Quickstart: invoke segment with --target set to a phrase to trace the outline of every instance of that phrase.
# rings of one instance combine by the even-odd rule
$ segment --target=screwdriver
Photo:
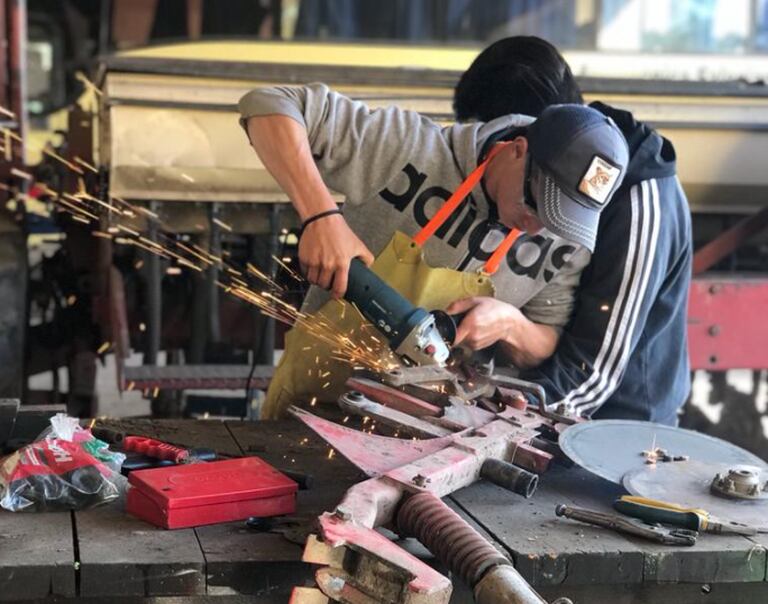
[[[651,523],[662,523],[701,532],[724,534],[754,535],[760,532],[768,532],[767,528],[759,528],[736,522],[722,520],[711,515],[705,510],[698,508],[688,508],[672,503],[635,496],[622,496],[614,502],[613,508],[622,513]]]

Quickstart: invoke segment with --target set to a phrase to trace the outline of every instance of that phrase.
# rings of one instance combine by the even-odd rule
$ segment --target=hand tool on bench
[[[218,457],[214,450],[207,448],[186,448],[143,436],[128,435],[121,431],[99,426],[91,427],[92,434],[98,439],[121,448],[124,452],[138,454],[127,458],[123,464],[122,473],[126,474],[131,471],[173,464],[179,464],[214,460]]]
[[[559,517],[564,517],[574,520],[651,540],[668,545],[677,545],[690,546],[695,545],[698,534],[696,531],[680,528],[672,529],[630,519],[624,516],[568,506],[561,504],[556,507],[555,513]]]
[[[614,509],[626,515],[640,519],[648,523],[658,523],[667,524],[695,531],[719,534],[728,534],[751,535],[768,532],[768,527],[757,527],[737,522],[722,519],[712,516],[705,510],[698,508],[688,508],[672,503],[635,496],[626,495],[616,500],[613,505]]]
[[[450,581],[376,532],[376,527],[390,527],[402,536],[415,536],[442,562],[472,586],[478,604],[541,604],[545,602],[524,580],[507,559],[443,502],[441,498],[484,477],[522,496],[530,496],[536,488],[536,472],[545,471],[554,458],[553,454],[533,447],[533,439],[556,434],[561,421],[574,422],[574,418],[549,418],[534,410],[490,406],[495,412],[439,390],[450,389],[480,397],[492,397],[499,386],[494,376],[486,376],[477,384],[467,384],[458,373],[439,367],[404,367],[383,378],[392,378],[388,385],[356,376],[346,383],[352,390],[341,397],[339,404],[346,412],[369,417],[398,431],[423,437],[411,440],[368,434],[344,427],[295,407],[290,411],[371,478],[350,488],[334,511],[320,516],[318,535],[309,538],[303,560],[323,566],[315,574],[319,589],[326,597],[344,602],[370,603],[447,604],[451,591]],[[440,387],[429,401],[403,390],[410,375],[422,377],[421,386]],[[311,602],[319,593],[297,588],[292,604]],[[547,410],[544,394],[538,385],[514,381],[515,386],[537,392]]]

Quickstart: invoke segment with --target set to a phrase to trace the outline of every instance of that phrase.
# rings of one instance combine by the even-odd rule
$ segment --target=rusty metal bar
[[[696,251],[693,260],[693,274],[697,275],[707,270],[732,253],[748,239],[768,227],[768,206],[755,214],[744,219]]]

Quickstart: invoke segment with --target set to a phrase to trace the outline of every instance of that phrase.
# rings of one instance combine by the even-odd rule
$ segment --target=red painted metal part
[[[333,547],[348,546],[374,554],[377,559],[386,561],[390,565],[396,568],[404,570],[412,574],[413,578],[407,586],[410,591],[425,593],[433,593],[446,587],[446,583],[450,583],[445,577],[435,570],[406,552],[394,543],[379,533],[341,519],[334,514],[327,513],[320,517],[321,533],[324,541]]]
[[[386,406],[417,417],[432,416],[437,416],[441,413],[442,409],[397,389],[389,387],[375,381],[361,378],[351,378],[346,382],[346,386],[367,396]]]
[[[298,408],[293,407],[290,412],[314,431],[335,448],[345,457],[370,476],[378,476],[445,448],[452,442],[454,436],[422,440],[407,440],[363,433],[321,418]]]
[[[693,262],[693,275],[699,275],[733,252],[743,243],[752,236],[768,227],[768,206],[755,214],[747,217],[731,228],[717,236],[716,238],[700,248],[694,255]]]
[[[336,600],[365,604],[383,601],[383,585],[389,578],[407,573],[419,562],[380,536],[374,529],[395,522],[409,534],[416,535],[443,562],[462,575],[474,587],[486,573],[505,569],[516,578],[504,588],[503,597],[522,604],[539,604],[544,601],[510,566],[509,560],[502,556],[462,519],[446,507],[439,499],[480,479],[483,464],[490,459],[518,462],[538,471],[547,469],[554,456],[529,445],[544,424],[555,428],[555,420],[533,411],[508,407],[497,413],[448,399],[440,417],[403,418],[403,411],[387,408],[387,402],[399,407],[403,399],[392,394],[393,388],[365,380],[364,390],[375,402],[358,392],[342,396],[340,404],[347,412],[372,416],[380,421],[404,422],[409,425],[412,419],[441,422],[450,410],[455,431],[451,435],[417,440],[406,440],[363,433],[334,423],[295,407],[289,410],[343,455],[373,478],[350,487],[333,514],[321,516],[321,536],[330,549],[342,547],[362,553],[376,561],[359,565],[363,570],[352,579],[343,564],[328,564],[329,560],[319,555],[317,563],[327,565],[318,571],[316,579],[322,593]],[[443,586],[435,602],[447,601],[451,588]],[[406,598],[397,602],[430,602],[434,600]],[[424,412],[420,406],[409,405],[418,413]],[[419,591],[409,584],[410,594]],[[346,554],[338,553],[337,558],[346,559]],[[343,539],[336,536],[336,531],[342,531]],[[395,571],[384,571],[382,565]]]
[[[768,306],[768,279],[731,276],[696,277],[691,284],[688,318],[688,331],[691,365],[692,369],[725,370],[735,368],[760,369],[768,367],[768,322],[765,317]]]

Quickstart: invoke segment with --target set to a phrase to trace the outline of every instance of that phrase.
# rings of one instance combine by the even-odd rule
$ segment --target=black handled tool
[[[691,546],[695,544],[698,536],[697,532],[681,528],[673,529],[648,524],[627,518],[619,515],[561,505],[557,506],[555,511],[557,516],[564,517],[590,524],[633,535],[665,544]]]
[[[437,328],[434,315],[423,308],[414,305],[372,271],[360,260],[356,258],[351,261],[347,290],[344,297],[356,306],[365,318],[373,324],[386,338],[391,349],[409,365],[444,365],[449,357],[449,347]]]

